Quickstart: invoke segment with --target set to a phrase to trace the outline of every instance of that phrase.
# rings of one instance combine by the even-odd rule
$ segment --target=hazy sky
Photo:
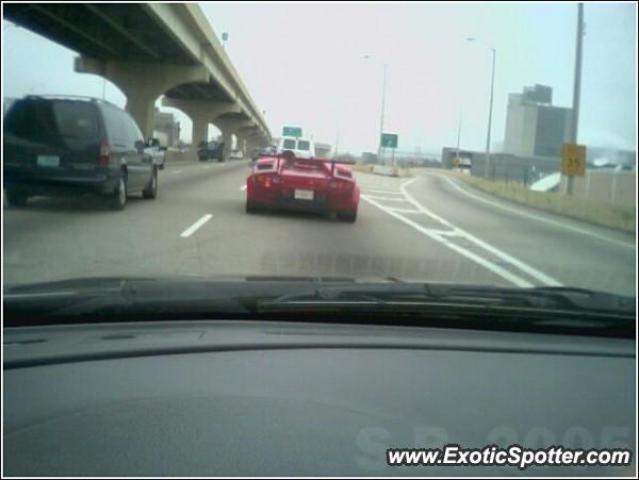
[[[463,148],[484,149],[490,78],[490,55],[487,44],[497,48],[492,138],[498,148],[504,137],[507,95],[535,82],[553,87],[553,104],[571,106],[577,4],[401,4],[396,2],[371,4],[289,4],[212,3],[200,4],[217,35],[228,31],[227,52],[259,108],[264,110],[272,133],[279,136],[283,124],[300,125],[317,140],[334,143],[339,132],[340,150],[375,151],[379,127],[383,63],[387,63],[386,130],[400,135],[400,149],[438,153],[443,145],[456,145],[459,114],[462,118],[461,144]],[[586,4],[583,71],[579,142],[593,145],[636,150],[636,4]],[[3,21],[3,96],[19,96],[29,93],[72,93],[102,97],[102,80],[96,76],[73,73],[73,52]],[[116,86],[107,82],[106,98],[123,107],[126,100]],[[190,120],[180,114],[185,138],[190,136]],[[479,38],[483,43],[465,42],[467,36]]]

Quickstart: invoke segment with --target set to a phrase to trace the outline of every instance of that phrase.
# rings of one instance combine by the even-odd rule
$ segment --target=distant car
[[[353,176],[351,168],[342,161],[323,159],[309,159],[297,158],[290,152],[259,158],[252,168],[246,183],[247,187],[246,210],[249,214],[264,208],[310,211],[336,214],[339,219],[350,222],[356,222],[360,194],[360,190]]]
[[[200,161],[217,160],[219,163],[224,161],[224,142],[211,141],[213,142],[200,142],[198,149],[198,157]]]
[[[15,102],[4,118],[3,165],[5,194],[9,205],[24,206],[32,195],[75,195],[89,193],[103,196],[112,208],[119,210],[125,208],[128,194],[141,193],[144,198],[155,199],[158,191],[157,170],[152,155],[145,151],[144,137],[135,121],[127,112],[105,101],[88,97],[52,96],[28,96]]]
[[[271,146],[265,147],[253,149],[250,154],[250,160],[251,166],[260,158],[267,156],[271,156],[276,155],[276,151],[277,151],[276,147]]]
[[[158,169],[163,170],[165,167],[165,159],[166,155],[167,147],[160,145],[159,139],[155,138],[150,138],[146,144],[145,150],[152,155],[154,165],[156,165]]]

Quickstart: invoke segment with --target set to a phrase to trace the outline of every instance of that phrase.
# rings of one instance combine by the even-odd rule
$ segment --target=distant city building
[[[161,144],[164,146],[175,146],[179,140],[180,132],[180,125],[178,121],[176,121],[172,113],[160,112],[156,107],[154,114],[154,137],[159,139]]]
[[[563,144],[569,142],[570,127],[572,116],[571,109],[552,105],[552,87],[536,85],[531,87],[525,87],[522,93],[509,95],[503,152],[520,156],[551,157],[560,158]]]

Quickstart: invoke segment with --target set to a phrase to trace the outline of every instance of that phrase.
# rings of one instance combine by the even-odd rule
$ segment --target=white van
[[[313,141],[308,139],[292,137],[283,137],[279,140],[277,149],[279,154],[290,150],[297,158],[310,158],[314,157],[314,152],[315,150]]]

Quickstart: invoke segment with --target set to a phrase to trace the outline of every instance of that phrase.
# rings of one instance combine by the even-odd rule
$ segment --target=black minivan
[[[89,193],[103,196],[113,209],[121,210],[125,207],[128,194],[141,193],[144,198],[156,199],[158,189],[157,168],[150,153],[146,152],[142,133],[134,120],[127,112],[105,101],[88,97],[54,96],[28,96],[14,102],[6,113],[3,129],[3,153],[4,187],[8,204],[15,206],[24,206],[30,196],[77,195]]]

